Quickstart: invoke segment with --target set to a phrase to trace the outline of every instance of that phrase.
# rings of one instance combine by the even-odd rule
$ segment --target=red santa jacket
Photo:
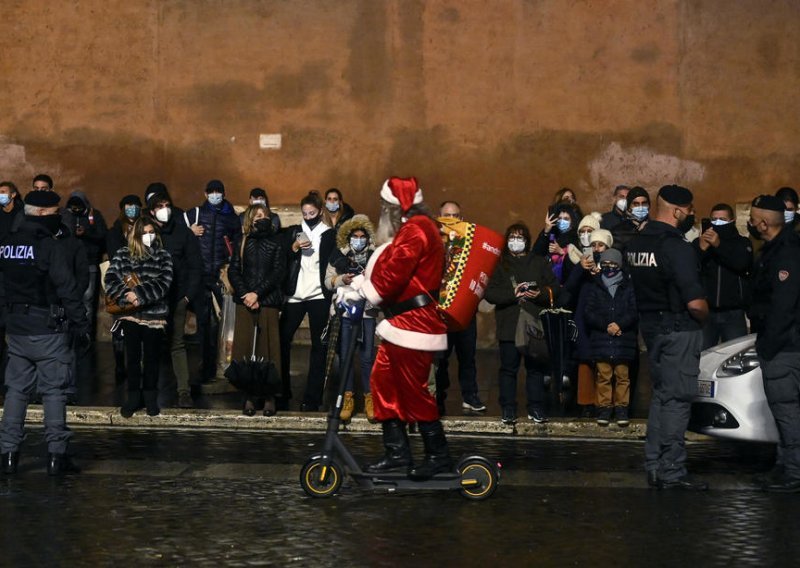
[[[378,248],[372,256],[365,271],[365,279],[361,288],[367,300],[373,304],[390,306],[421,294],[438,289],[441,283],[444,259],[444,250],[437,225],[428,217],[419,215],[413,217],[401,226],[392,242]],[[434,301],[423,307],[410,310],[391,318],[384,319],[377,327],[377,334],[386,341],[407,348],[428,351],[444,350],[447,346],[446,326],[438,313],[434,294]]]

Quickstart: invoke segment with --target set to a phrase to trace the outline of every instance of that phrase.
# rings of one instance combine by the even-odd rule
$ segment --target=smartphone
[[[708,218],[702,218],[701,221],[701,232],[705,232],[706,231],[710,228],[712,227],[711,220]]]

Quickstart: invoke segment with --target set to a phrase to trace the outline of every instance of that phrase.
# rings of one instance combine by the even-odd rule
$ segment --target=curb
[[[160,415],[151,418],[141,410],[128,419],[122,417],[116,407],[67,407],[67,423],[71,426],[171,429],[192,429],[249,430],[283,432],[289,431],[324,432],[327,425],[327,413],[315,413],[283,412],[273,417],[254,416],[249,418],[237,410],[177,409],[163,409]],[[541,425],[522,419],[513,427],[502,424],[498,417],[466,416],[462,417],[446,417],[442,420],[447,432],[457,434],[533,438],[573,438],[611,440],[643,440],[646,433],[646,420],[639,419],[631,420],[630,426],[621,428],[613,424],[607,427],[597,426],[594,420],[571,418],[554,419]],[[370,424],[364,417],[355,417],[343,431],[358,433],[380,433],[380,425]],[[43,411],[41,405],[32,405],[28,407],[27,424],[43,424]],[[686,432],[686,439],[690,441],[703,441],[712,440],[709,436]]]

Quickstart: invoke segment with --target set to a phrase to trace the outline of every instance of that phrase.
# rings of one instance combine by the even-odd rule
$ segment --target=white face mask
[[[784,211],[784,215],[785,223],[787,224],[792,223],[795,217],[795,211],[790,211],[786,210],[788,211]]]
[[[723,226],[731,223],[733,221],[727,221],[723,219],[711,219],[711,224],[714,226]]]
[[[171,217],[171,207],[163,207],[155,212],[155,217],[159,222],[164,223],[168,222]]]
[[[625,211],[627,207],[627,200],[626,198],[622,198],[617,200],[615,204],[616,208],[620,211]]]
[[[591,232],[584,232],[580,233],[579,238],[581,245],[585,247],[589,247],[591,244]]]
[[[155,233],[147,233],[142,235],[142,239],[143,243],[146,247],[152,247],[154,241],[156,236]]]
[[[266,200],[260,198],[258,199],[253,200],[252,205],[259,205],[266,206]]]
[[[222,193],[218,193],[214,192],[216,193],[210,193],[206,196],[210,204],[215,206],[221,204],[223,200],[223,195]]]
[[[340,206],[339,202],[326,202],[325,205],[329,212],[334,212],[338,211]]]
[[[508,240],[508,248],[510,252],[515,253],[519,253],[524,251],[525,247],[525,239],[516,239],[514,240]]]

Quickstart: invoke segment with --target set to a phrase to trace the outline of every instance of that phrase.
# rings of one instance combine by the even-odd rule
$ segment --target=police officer
[[[35,389],[41,394],[44,411],[45,436],[49,450],[48,475],[58,475],[80,471],[65,453],[71,434],[66,425],[65,408],[65,391],[70,381],[73,353],[69,331],[85,338],[88,334],[88,324],[74,274],[66,262],[61,243],[53,238],[61,223],[58,207],[59,195],[50,191],[32,191],[25,198],[24,219],[18,230],[0,242],[0,268],[2,272],[9,357],[7,368],[7,391],[0,433],[0,457],[3,473],[10,474],[16,473],[28,400]]]
[[[708,314],[708,306],[699,274],[697,254],[683,236],[694,225],[693,195],[687,188],[669,184],[658,191],[656,213],[646,227],[631,240],[626,251],[640,315],[640,328],[647,346],[653,390],[649,412],[645,454],[645,465],[649,485],[665,489],[707,490],[708,484],[690,478],[687,473],[684,435],[689,421],[691,400],[696,394],[702,338],[702,324]]]
[[[779,493],[800,492],[800,312],[800,238],[791,225],[784,222],[784,202],[776,196],[762,195],[752,201],[748,230],[755,238],[765,241],[757,261],[752,281],[753,299],[749,313],[752,331],[757,333],[756,350],[760,364],[766,397],[780,435],[778,464],[764,479],[763,489]]]

